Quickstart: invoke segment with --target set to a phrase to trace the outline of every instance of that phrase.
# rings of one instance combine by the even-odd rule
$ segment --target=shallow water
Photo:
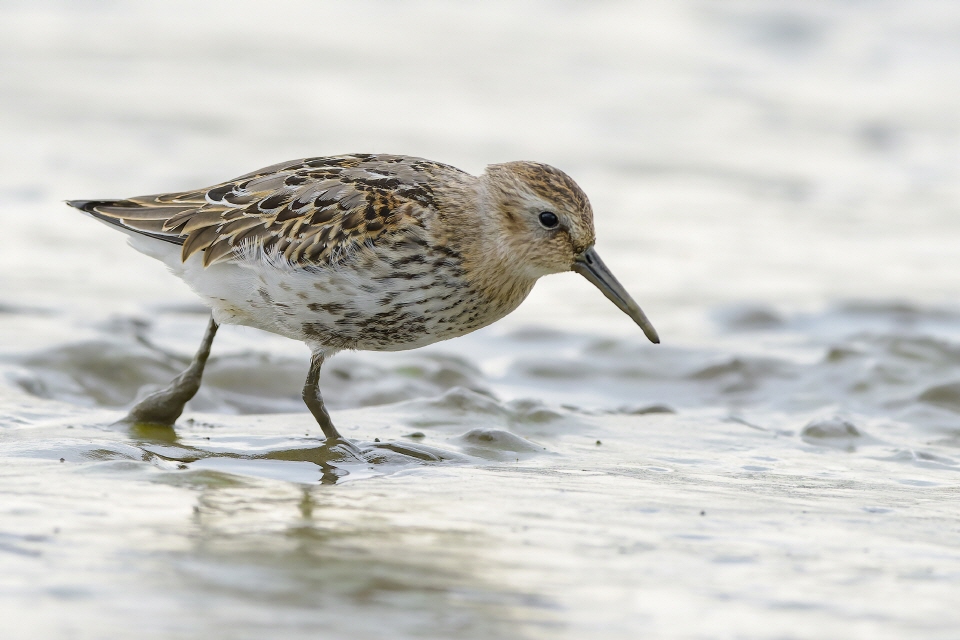
[[[957,637],[960,569],[960,309],[955,300],[960,217],[960,9],[941,2],[688,2],[629,3],[310,3],[189,3],[11,2],[0,5],[0,221],[0,629],[4,638],[236,637],[427,638],[852,638]],[[595,204],[600,254],[647,311],[664,340],[656,347],[596,291],[574,274],[546,278],[513,316],[470,336],[408,353],[339,355],[326,366],[321,385],[340,430],[379,453],[365,461],[325,447],[298,396],[308,361],[305,347],[249,328],[222,328],[202,388],[174,433],[111,426],[132,402],[176,374],[193,354],[207,318],[189,291],[115,233],[63,207],[65,198],[121,196],[197,187],[283,159],[351,150],[421,154],[477,172],[487,163],[528,157],[556,164],[575,176]]]

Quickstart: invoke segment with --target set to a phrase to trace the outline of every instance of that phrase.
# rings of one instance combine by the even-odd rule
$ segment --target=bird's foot
[[[375,455],[380,451],[387,451],[423,461],[430,462],[438,462],[450,457],[448,453],[432,447],[425,446],[392,441],[394,442],[381,442],[367,443],[363,451],[365,455]]]
[[[328,437],[324,439],[321,446],[323,449],[335,454],[339,454],[345,457],[352,457],[363,461],[363,449],[356,443],[339,435]]]
[[[432,447],[393,441],[389,442],[380,442],[378,438],[374,442],[364,441],[353,441],[340,436],[326,438],[320,447],[334,457],[343,461],[352,458],[361,461],[375,463],[383,462],[388,460],[395,461],[399,456],[425,462],[438,462],[451,457],[448,452]]]

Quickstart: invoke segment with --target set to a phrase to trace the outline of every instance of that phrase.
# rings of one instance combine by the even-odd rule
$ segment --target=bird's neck
[[[454,227],[458,232],[451,240],[462,257],[465,278],[473,292],[484,301],[497,318],[502,317],[516,308],[530,292],[540,274],[532,273],[522,259],[521,252],[510,243],[510,231],[501,227],[501,218],[494,209],[495,204],[481,180],[468,186],[459,206],[450,208],[454,216],[460,218]]]

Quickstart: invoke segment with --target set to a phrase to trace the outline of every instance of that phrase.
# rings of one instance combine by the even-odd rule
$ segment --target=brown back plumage
[[[301,266],[335,263],[356,248],[374,244],[381,235],[401,232],[420,223],[425,209],[437,209],[431,179],[439,173],[464,173],[447,165],[409,156],[359,154],[302,159],[274,165],[203,190],[147,196],[111,201],[72,201],[68,203],[100,219],[148,236],[182,245],[182,260],[202,251],[204,266],[235,259],[244,251],[251,250]]]

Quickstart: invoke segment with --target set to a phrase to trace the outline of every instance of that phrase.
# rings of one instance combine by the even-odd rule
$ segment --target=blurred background
[[[796,306],[839,298],[948,300],[958,235],[960,60],[956,10],[951,2],[490,2],[479,8],[427,2],[306,3],[281,1],[269,3],[3,2],[1,208],[9,240],[1,262],[6,294],[38,303],[69,294],[71,306],[90,296],[90,280],[115,265],[110,288],[117,301],[186,295],[170,279],[142,277],[143,270],[162,270],[123,249],[123,240],[60,205],[65,198],[121,197],[208,185],[284,159],[360,151],[401,153],[437,159],[478,174],[489,163],[528,158],[558,165],[579,180],[595,204],[600,247],[670,336],[672,307],[752,300]],[[521,316],[527,321],[543,321],[542,306],[564,306],[562,316],[584,313],[569,277],[544,281]]]
[[[951,637],[957,627],[956,472],[960,467],[960,307],[956,304],[960,217],[960,4],[944,0],[747,0],[402,2],[0,0],[0,452],[6,507],[0,509],[1,609],[14,637],[127,637],[134,620],[149,637],[197,637],[212,630],[234,637],[311,637],[318,627],[337,637],[544,637]],[[456,459],[451,465],[331,468],[306,457],[311,426],[298,397],[308,352],[301,346],[251,329],[225,328],[181,439],[163,444],[106,428],[132,401],[175,374],[196,347],[205,319],[194,295],[158,263],[126,247],[124,236],[64,206],[65,199],[122,197],[203,187],[285,159],[353,152],[386,152],[428,157],[479,174],[487,164],[522,159],[555,164],[576,179],[594,203],[599,252],[649,315],[664,341],[653,348],[630,321],[576,274],[547,277],[510,318],[466,338],[408,354],[342,354],[323,383],[336,419],[358,438],[398,438],[417,431]]]

